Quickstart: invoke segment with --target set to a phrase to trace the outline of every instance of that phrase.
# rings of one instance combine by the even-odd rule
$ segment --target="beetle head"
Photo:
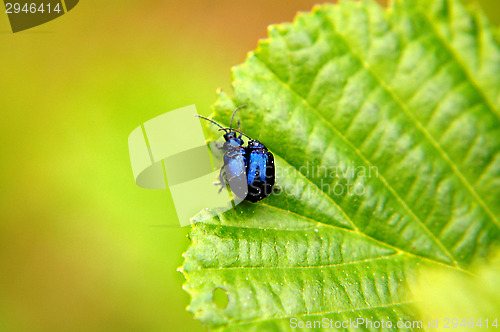
[[[241,146],[245,143],[243,141],[241,138],[241,134],[238,138],[237,133],[236,133],[232,131],[228,131],[227,133],[223,135],[227,145],[234,147]]]

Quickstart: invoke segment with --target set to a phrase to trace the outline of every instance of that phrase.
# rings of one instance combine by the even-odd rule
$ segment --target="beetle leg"
[[[221,193],[225,185],[224,180],[224,168],[221,168],[219,175],[219,182],[216,182],[215,185],[220,186],[218,193]]]
[[[223,150],[223,143],[222,145],[217,142],[214,142],[214,143],[217,149],[218,148],[219,150]]]

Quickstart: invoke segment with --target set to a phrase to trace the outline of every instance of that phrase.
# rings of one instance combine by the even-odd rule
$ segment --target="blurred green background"
[[[278,1],[183,1],[128,0],[103,2],[82,0],[71,12],[51,22],[28,31],[12,34],[5,13],[0,15],[1,75],[0,167],[1,171],[0,213],[0,331],[82,331],[86,330],[203,331],[204,327],[185,310],[190,298],[181,288],[184,278],[176,269],[183,261],[181,254],[188,245],[187,228],[171,228],[154,226],[176,222],[175,210],[167,192],[141,189],[135,185],[130,167],[127,143],[128,134],[143,122],[167,111],[195,103],[199,112],[208,116],[218,86],[230,91],[230,67],[243,62],[247,52],[255,48],[258,38],[265,38],[267,25],[291,20],[297,11],[311,9],[315,1],[298,0]],[[500,3],[496,0],[479,1],[493,22],[500,22]]]

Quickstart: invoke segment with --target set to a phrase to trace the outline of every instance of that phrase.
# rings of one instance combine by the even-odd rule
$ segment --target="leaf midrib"
[[[398,252],[387,255],[369,258],[361,260],[354,261],[342,263],[331,264],[321,265],[299,266],[237,266],[215,267],[204,267],[202,271],[211,271],[241,270],[239,269],[248,270],[297,270],[320,269],[325,269],[353,265],[370,262],[393,258],[404,255],[403,251],[398,251]]]
[[[377,258],[398,255],[404,255],[410,259],[415,259],[458,271],[472,276],[472,273],[458,266],[450,265],[440,261],[435,260],[431,258],[407,251],[403,249],[377,239],[365,233],[359,231],[321,222],[302,214],[273,205],[262,202],[256,203],[256,204],[281,211],[287,214],[292,214],[306,221],[304,222],[316,224],[312,226],[305,228],[290,229],[286,228],[271,228],[267,227],[263,228],[254,226],[250,227],[246,225],[209,224],[209,225],[218,226],[226,228],[241,228],[261,230],[287,231],[290,232],[304,232],[312,229],[316,227],[328,227],[340,231],[353,234],[357,236],[363,237],[383,247],[396,251],[396,253],[389,255],[381,256],[369,259],[367,260],[372,260]],[[223,270],[226,268],[199,267],[199,270]],[[232,269],[237,268],[247,268],[251,269],[260,267],[231,267]],[[360,261],[349,262],[351,263],[355,263]],[[222,222],[219,215],[219,221]],[[311,181],[307,178],[308,181]]]

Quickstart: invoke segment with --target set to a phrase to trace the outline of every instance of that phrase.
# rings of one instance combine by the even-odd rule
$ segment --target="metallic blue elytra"
[[[262,143],[256,140],[250,140],[246,148],[247,156],[247,175],[248,193],[245,199],[252,202],[256,202],[268,196],[273,190],[275,179],[275,173],[274,156]]]
[[[252,202],[256,202],[268,196],[273,190],[275,179],[275,172],[274,157],[262,143],[257,140],[253,140],[248,136],[240,131],[232,127],[234,116],[238,110],[247,105],[242,105],[233,112],[229,128],[225,128],[213,120],[201,116],[197,116],[208,121],[218,126],[221,130],[225,131],[224,137],[225,142],[221,149],[225,151],[224,158],[224,166],[221,170],[219,177],[222,191],[224,183],[229,184],[232,192],[239,198]],[[249,140],[247,148],[243,146],[242,136],[246,136]]]

